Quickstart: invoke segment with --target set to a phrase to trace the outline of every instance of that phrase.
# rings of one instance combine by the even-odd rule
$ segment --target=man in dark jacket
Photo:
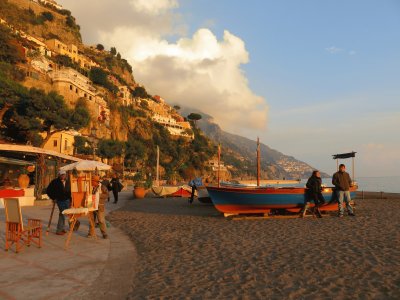
[[[110,183],[111,185],[112,190],[114,198],[114,203],[117,203],[118,201],[118,194],[122,189],[123,187],[117,176],[118,175],[114,173]]]
[[[338,216],[343,217],[344,212],[343,203],[344,199],[346,206],[349,216],[355,216],[353,209],[350,203],[351,199],[349,190],[351,185],[352,185],[352,181],[349,174],[345,170],[346,168],[344,164],[340,164],[339,171],[334,174],[332,179],[332,183],[335,187],[336,192],[338,200]]]
[[[321,211],[320,213],[319,207],[325,203],[325,200],[322,194],[322,181],[320,176],[320,172],[318,170],[314,170],[311,177],[307,180],[306,186],[308,189],[307,194],[308,192],[308,197],[312,199],[315,203],[315,207],[314,211],[320,219],[322,216]]]
[[[59,209],[59,216],[56,233],[58,235],[62,235],[66,233],[65,228],[65,217],[62,213],[64,210],[70,208],[71,194],[70,182],[67,180],[66,171],[59,171],[58,177],[51,181],[47,189],[47,195],[55,202],[56,202]]]

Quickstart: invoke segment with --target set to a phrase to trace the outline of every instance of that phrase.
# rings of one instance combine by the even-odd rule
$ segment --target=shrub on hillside
[[[89,77],[95,85],[96,84],[97,84],[104,87],[110,91],[115,94],[118,92],[118,88],[112,83],[108,80],[108,73],[101,68],[96,67],[92,67],[89,73]]]

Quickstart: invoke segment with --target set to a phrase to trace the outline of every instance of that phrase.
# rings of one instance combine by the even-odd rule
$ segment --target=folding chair
[[[14,243],[16,246],[16,253],[18,253],[24,245],[30,246],[31,242],[37,245],[40,249],[41,247],[42,227],[41,220],[37,219],[28,219],[28,223],[27,226],[24,226],[22,218],[21,208],[18,198],[4,198],[4,202],[6,218],[6,231],[5,238],[6,236],[5,248],[6,252]]]

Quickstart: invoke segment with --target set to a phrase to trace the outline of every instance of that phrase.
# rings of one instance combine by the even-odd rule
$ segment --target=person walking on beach
[[[118,201],[118,194],[122,189],[123,187],[117,176],[118,175],[114,173],[110,183],[114,198],[114,203],[117,203]]]
[[[320,211],[319,207],[325,204],[325,200],[322,194],[322,181],[320,176],[320,172],[318,170],[314,170],[311,176],[308,180],[306,184],[306,186],[308,189],[308,193],[309,199],[313,200],[315,205],[314,212],[316,213],[317,217],[322,218],[322,215]]]
[[[338,216],[343,217],[344,212],[343,203],[343,199],[345,202],[347,211],[349,216],[355,216],[353,209],[350,203],[351,199],[349,190],[351,185],[352,185],[352,181],[349,174],[345,170],[346,168],[344,164],[339,164],[339,170],[333,175],[332,180],[332,184],[334,185],[338,200]]]
[[[59,209],[59,217],[57,225],[56,234],[59,235],[63,235],[66,233],[65,228],[65,216],[61,213],[70,207],[71,195],[71,189],[69,180],[67,180],[66,171],[59,170],[58,177],[51,181],[47,189],[47,194],[57,205]]]

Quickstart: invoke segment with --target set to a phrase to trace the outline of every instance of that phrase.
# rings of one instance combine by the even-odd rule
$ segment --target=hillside
[[[221,143],[223,150],[223,159],[225,163],[231,165],[239,171],[235,172],[236,177],[245,179],[250,178],[254,178],[256,170],[256,156],[257,142],[241,136],[229,133],[224,131],[214,122],[212,117],[197,110],[182,108],[183,115],[184,114],[194,111],[202,115],[202,119],[197,122],[200,129],[212,140],[216,143]],[[314,168],[306,163],[298,160],[291,156],[288,156],[278,151],[273,149],[262,143],[260,143],[262,178],[269,179],[283,179],[281,178],[291,179],[306,178],[310,176]],[[330,176],[321,171],[322,176]]]
[[[159,95],[149,95],[145,87],[135,81],[132,67],[113,46],[109,51],[100,44],[93,46],[84,45],[81,41],[80,29],[70,11],[64,9],[54,1],[0,0],[0,124],[0,138],[15,143],[30,144],[48,148],[52,136],[60,132],[73,132],[74,143],[65,154],[86,155],[95,155],[114,164],[116,169],[124,167],[135,171],[142,170],[141,179],[154,175],[156,148],[160,148],[161,176],[172,181],[183,180],[201,175],[215,178],[215,161],[218,143],[222,143],[222,160],[226,167],[225,179],[254,179],[256,171],[255,153],[256,142],[243,137],[225,132],[206,115],[200,112],[203,117],[200,121],[188,120],[184,117],[197,110],[181,109],[169,106]],[[261,144],[262,177],[270,179],[297,179],[309,176],[313,168],[307,164]]]
[[[62,8],[55,1],[1,0],[0,6],[0,139],[11,143],[30,144],[52,150],[58,145],[57,133],[71,137],[73,143],[57,149],[65,154],[94,158],[95,155],[113,165],[115,170],[127,169],[137,174],[135,180],[151,182],[155,172],[157,145],[160,150],[160,175],[165,179],[171,181],[187,181],[195,176],[209,174],[208,161],[217,154],[215,145],[200,131],[163,100],[160,96],[148,94],[145,87],[136,82],[129,64],[114,47],[107,51],[100,43],[96,46],[88,46],[81,43],[79,28],[70,12]]]

